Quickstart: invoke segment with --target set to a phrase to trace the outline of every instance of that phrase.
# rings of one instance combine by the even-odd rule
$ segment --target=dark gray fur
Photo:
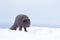
[[[16,30],[19,26],[19,29],[21,32],[23,27],[26,33],[27,32],[26,28],[30,26],[31,23],[29,17],[27,15],[21,14],[19,15],[17,15],[14,23],[10,29],[12,30]]]

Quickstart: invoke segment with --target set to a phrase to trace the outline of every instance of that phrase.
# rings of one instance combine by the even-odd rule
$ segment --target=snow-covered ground
[[[20,31],[16,30],[18,31],[12,31],[8,29],[0,29],[0,40],[60,40],[60,28],[53,28],[41,27],[32,27],[32,26],[29,28],[27,28],[28,32]]]

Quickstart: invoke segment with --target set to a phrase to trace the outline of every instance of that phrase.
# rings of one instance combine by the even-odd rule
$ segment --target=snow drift
[[[18,31],[14,31],[13,29],[13,31],[8,29],[0,29],[0,40],[60,40],[60,28],[53,28],[41,27],[32,27],[32,26],[29,28],[27,28],[28,32],[20,31],[16,30]]]

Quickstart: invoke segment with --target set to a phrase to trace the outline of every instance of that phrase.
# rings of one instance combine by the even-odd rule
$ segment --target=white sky
[[[30,18],[32,22],[32,24],[36,24],[41,25],[41,24],[46,25],[44,24],[49,25],[60,25],[60,0],[0,0],[0,23],[3,22],[3,23],[6,22],[12,23],[14,20],[15,16],[22,13],[27,14]]]

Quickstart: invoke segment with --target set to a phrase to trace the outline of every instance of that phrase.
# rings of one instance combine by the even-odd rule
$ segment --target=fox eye
[[[25,23],[26,21],[27,20],[22,21]]]

